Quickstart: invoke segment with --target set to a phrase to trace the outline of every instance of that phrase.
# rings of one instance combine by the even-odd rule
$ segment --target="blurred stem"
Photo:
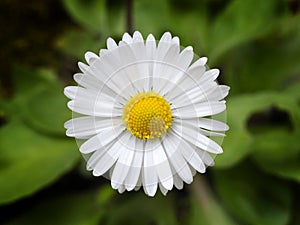
[[[237,225],[237,223],[231,218],[220,204],[216,199],[214,194],[211,190],[209,186],[205,177],[206,176],[200,175],[196,175],[192,185],[192,190],[195,196],[197,201],[200,204],[197,204],[200,210],[204,213],[204,217],[201,219],[206,221],[207,223],[205,224],[216,225],[224,224],[229,225],[227,224],[233,225]]]
[[[132,35],[133,33],[133,0],[127,0],[126,6],[127,14],[127,32]]]
[[[192,189],[198,200],[200,204],[206,212],[209,211],[209,207],[212,198],[212,194],[205,178],[203,177],[205,176],[198,175],[197,177],[196,175],[192,185]]]

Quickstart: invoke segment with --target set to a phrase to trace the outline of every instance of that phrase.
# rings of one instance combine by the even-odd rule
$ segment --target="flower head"
[[[228,127],[224,122],[216,120],[213,116],[225,111],[226,107],[224,99],[229,91],[229,87],[215,82],[219,74],[219,69],[206,69],[207,58],[203,57],[196,59],[192,47],[187,47],[181,50],[178,37],[172,37],[170,33],[165,32],[157,44],[153,35],[149,35],[145,42],[140,32],[135,32],[132,37],[126,33],[118,44],[111,38],[107,38],[107,49],[100,50],[99,56],[88,51],[85,55],[88,65],[79,62],[79,67],[82,72],[74,75],[74,79],[79,85],[66,87],[64,93],[70,100],[67,105],[77,116],[65,123],[66,135],[85,141],[80,147],[80,152],[87,157],[87,169],[93,171],[93,175],[98,176],[105,175],[110,178],[112,187],[121,193],[125,191],[137,190],[142,186],[147,195],[154,196],[158,187],[164,195],[175,186],[179,189],[183,188],[183,183],[191,183],[196,172],[205,173],[206,167],[214,164],[213,156],[222,153],[222,147],[209,137],[216,136],[223,137]]]

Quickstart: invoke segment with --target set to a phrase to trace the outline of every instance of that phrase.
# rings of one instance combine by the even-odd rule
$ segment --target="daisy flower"
[[[81,142],[79,149],[87,161],[87,170],[91,170],[94,176],[107,176],[111,181],[112,188],[116,189],[121,193],[125,191],[138,190],[141,186],[147,195],[154,196],[159,188],[164,195],[175,186],[178,189],[182,189],[184,183],[191,183],[196,172],[205,173],[206,167],[214,165],[214,156],[223,152],[219,144],[212,140],[212,136],[223,137],[228,127],[224,122],[214,119],[214,115],[224,112],[226,108],[224,99],[229,91],[229,87],[215,82],[219,74],[219,69],[207,69],[205,57],[196,59],[192,47],[187,47],[181,50],[178,36],[173,38],[169,32],[164,33],[157,43],[152,33],[144,40],[140,32],[136,32],[131,36],[126,32],[118,44],[111,38],[107,38],[107,49],[101,49],[99,55],[89,52],[85,54],[86,64],[79,62],[80,73],[74,74],[74,79],[79,85],[65,87],[64,93],[70,100],[67,105],[74,113],[73,118],[65,123],[66,135],[75,138]]]

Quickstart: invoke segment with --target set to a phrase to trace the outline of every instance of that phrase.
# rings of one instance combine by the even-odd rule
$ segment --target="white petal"
[[[168,191],[168,189],[166,189],[160,182],[159,184],[159,188],[161,192],[165,197]]]
[[[124,146],[122,143],[126,142],[126,141],[130,135],[126,131],[124,134],[120,136],[118,140],[117,140],[110,146],[109,147],[99,159],[94,169],[93,170],[93,175],[96,176],[100,176],[102,175],[110,169],[114,164],[122,153],[123,148],[124,150]]]
[[[150,196],[154,196],[157,190],[158,180],[158,179],[154,162],[153,156],[154,150],[156,147],[156,142],[152,140],[148,140],[145,145],[144,159],[143,174],[143,187],[146,194]]]
[[[199,118],[198,121],[198,126],[209,130],[220,131],[225,131],[229,129],[228,125],[224,123],[213,119],[207,118]]]
[[[74,79],[79,85],[88,89],[100,90],[107,95],[113,97],[114,97],[119,93],[117,93],[108,87],[107,86],[105,83],[99,80],[95,77],[91,75],[87,74],[77,73],[74,75]],[[123,103],[125,103],[124,101]]]
[[[92,153],[90,157],[88,158],[86,166],[86,169],[89,171],[93,170],[96,166],[99,160],[106,151],[107,151],[106,148],[103,148],[99,149]],[[110,145],[112,145],[111,143]]]
[[[164,95],[165,91],[164,91],[170,82],[170,81],[174,76],[175,75],[181,72],[179,67],[178,69],[177,64],[179,52],[179,46],[175,44],[171,44],[171,46],[168,42],[167,45],[166,52],[158,53],[164,58],[156,58],[153,67],[153,86],[155,90],[163,95]]]
[[[176,173],[174,176],[174,185],[177,189],[181,190],[183,187],[183,181]],[[191,178],[192,180],[194,179],[192,178]]]
[[[222,148],[215,142],[209,138],[199,133],[199,132],[196,127],[192,127],[186,124],[179,125],[177,122],[174,122],[172,126],[173,131],[180,137],[181,137],[191,144],[196,146],[205,151],[207,151],[215,154],[219,154],[223,152]]]
[[[78,62],[78,66],[83,73],[87,73],[85,72],[89,71],[90,67],[87,65],[81,62]]]
[[[214,160],[211,155],[207,152],[199,149],[197,149],[197,153],[205,164],[205,165],[209,166],[213,166],[214,164]]]
[[[70,99],[74,100],[75,99],[89,100],[91,98],[97,98],[97,96],[101,95],[101,91],[91,90],[77,86],[66,86],[64,90],[64,94]],[[110,101],[114,99],[110,96],[103,94],[104,99]]]
[[[100,49],[99,54],[100,57],[102,57],[108,53],[110,51],[106,49]]]
[[[142,184],[142,170],[141,172],[136,185],[134,188],[135,191],[137,191],[141,188]]]
[[[204,135],[208,137],[212,137],[214,136],[219,137],[223,137],[227,136],[223,133],[216,132],[204,130],[204,129],[199,128],[199,132]]]
[[[109,127],[98,134],[89,139],[80,146],[80,152],[87,154],[92,152],[98,149],[102,148],[114,140],[116,140],[123,130],[120,126],[116,127]]]
[[[162,186],[168,190],[171,190],[173,186],[173,177],[168,160],[168,159],[164,151],[163,147],[159,142],[153,153],[153,157],[154,165],[155,165],[159,180]]]
[[[143,42],[138,42],[134,43],[128,46],[129,47],[130,47],[132,51],[134,56],[132,62],[130,63],[134,62],[138,63],[142,63],[150,58],[147,57],[146,50],[147,52],[146,47]]]
[[[152,59],[153,59],[155,50],[156,50],[156,41],[153,35],[151,34],[149,34],[146,40],[146,50],[147,58]]]
[[[105,93],[101,92],[101,90],[92,90],[76,86],[66,86],[64,90],[64,94],[69,98],[71,99],[87,101],[93,99],[94,102],[97,98],[105,101],[113,101],[114,99],[113,97]]]
[[[165,32],[162,36],[160,40],[160,42],[170,42],[172,38],[171,33],[169,32]]]
[[[136,91],[141,92],[145,91],[145,88],[148,88],[149,77],[147,65],[144,64],[145,57],[145,47],[143,43],[139,42],[131,45],[125,45],[121,47],[120,46],[119,52],[121,60],[122,66],[122,70],[119,71],[116,76],[118,79],[123,77],[127,77],[128,82],[127,80],[128,86],[130,83],[131,89],[138,90]],[[124,86],[126,85],[126,81],[115,80],[117,81],[115,82],[120,82],[124,84]],[[141,56],[142,52],[144,52],[143,55],[142,54]]]
[[[176,45],[180,46],[180,39],[176,36],[172,38],[172,43],[176,44]]]
[[[133,42],[144,42],[143,36],[142,35],[139,31],[135,31],[133,34]]]
[[[114,102],[115,100],[110,96],[100,91],[78,87],[74,87],[70,86],[65,88],[64,92],[66,96],[74,100],[68,102],[68,107],[73,111],[81,114],[93,116],[108,117],[122,116],[122,108],[120,102]]]
[[[194,119],[184,120],[183,124],[186,125],[190,126],[188,127],[194,127],[192,128],[196,131],[198,131],[202,134],[206,136],[219,136],[223,137],[226,135],[223,133],[215,132],[208,130],[207,130],[200,128],[200,124],[199,119],[203,119],[201,118],[198,118]]]
[[[154,63],[153,63],[155,51],[156,51],[156,42],[154,36],[151,34],[149,34],[146,40],[146,54],[147,58],[149,61],[148,65],[149,79],[149,85],[148,90],[150,90],[153,86],[153,71]]]
[[[196,169],[194,169],[191,165],[190,167],[191,171],[193,176],[195,176],[197,172]]]
[[[124,42],[129,44],[132,43],[132,38],[128,33],[124,33],[123,38],[122,36],[122,41],[124,41]]]
[[[113,50],[117,48],[118,47],[115,41],[113,40],[115,39],[109,38],[107,40],[107,49],[109,50]]]
[[[97,89],[103,84],[103,82],[99,80],[95,77],[90,75],[79,73],[75,73],[73,77],[76,82],[80,85],[86,88]]]
[[[143,42],[137,42],[139,43],[135,43],[130,46],[134,54],[135,58],[136,58],[134,63],[132,63],[129,67],[133,68],[129,71],[133,81],[134,85],[138,90],[140,92],[149,91],[150,89],[150,77],[152,77],[152,73],[150,73],[150,67],[152,70],[153,64],[152,66],[153,62],[149,61],[149,58],[147,58],[146,51],[146,47]]]
[[[170,41],[160,41],[158,44],[155,54],[155,55],[154,59],[159,61],[163,61],[164,58],[168,51],[171,46],[175,46],[174,47],[172,47],[176,49],[180,47],[176,44],[174,44]]]
[[[120,118],[115,119],[107,118],[100,118],[88,116],[82,116],[84,117],[80,117],[72,119],[68,121],[64,124],[65,128],[67,128],[66,135],[70,137],[74,137],[79,138],[86,137],[97,134],[108,127],[119,125],[123,122]]]
[[[225,101],[219,101],[221,102],[215,101],[211,101],[213,102],[205,102],[199,103],[192,105],[185,106],[180,108],[175,108],[177,109],[173,112],[173,116],[178,118],[185,119],[201,117],[209,116],[219,114],[217,113],[223,112],[226,108],[226,106]]]
[[[199,82],[201,81],[199,81],[201,77],[204,73],[206,69],[204,66],[199,66],[201,67],[196,67],[192,70],[189,69],[183,73],[180,74],[179,79],[175,79],[174,82],[174,84],[168,89],[170,90],[168,94],[169,98],[173,98],[179,96],[183,95],[182,94],[187,92],[191,90],[196,87],[202,86],[205,85]]]
[[[182,71],[185,71],[187,69],[191,62],[194,56],[193,49],[191,46],[189,46],[185,48],[179,55],[178,61],[177,64],[178,67],[181,68]]]
[[[131,46],[138,46],[141,44],[139,43],[134,43],[136,44],[129,45],[125,45],[119,48],[120,59],[123,67],[124,66],[125,66],[129,64],[134,63],[136,62],[136,58],[132,50]]]
[[[115,50],[110,52],[102,57],[101,59],[96,61],[91,67],[91,69],[97,78],[104,81],[105,85],[121,96],[125,97],[127,100],[131,96],[136,94],[136,90],[132,89],[132,80],[130,79],[131,73],[126,73],[127,69],[127,62],[133,63],[135,59],[131,50],[128,45],[120,47]]]
[[[192,174],[186,161],[183,157],[181,153],[182,149],[179,147],[180,145],[181,140],[175,135],[171,131],[163,141],[163,144],[166,152],[168,156],[170,163],[174,169],[174,174],[178,174],[181,178],[181,179],[187,183],[191,183],[193,179]]]
[[[186,161],[187,162],[195,169],[199,172],[202,173],[206,172],[205,171],[205,166],[203,162],[195,150],[195,146],[192,142],[192,144],[190,144],[184,140],[177,137],[177,140],[176,139],[176,137],[172,137],[174,138],[172,139],[177,141],[176,145],[181,151],[181,153]],[[172,134],[172,136],[176,136],[177,135]]]
[[[192,145],[182,140],[181,143],[182,153],[187,162],[195,169],[199,172],[202,173],[204,173],[206,168],[203,162],[199,156],[194,149]]]
[[[125,183],[126,190],[130,191],[134,189],[137,186],[141,172],[141,167],[143,162],[144,154],[144,150],[143,141],[139,139],[136,139],[135,144],[135,150],[134,155],[131,166],[128,173],[124,183]]]
[[[67,106],[73,111],[79,113],[83,115],[95,116],[104,117],[118,117],[122,116],[122,111],[123,110],[114,108],[114,103],[110,102],[99,101],[95,102],[89,101],[86,102],[81,100],[72,100],[67,103]]]
[[[202,57],[200,58],[193,63],[190,67],[190,69],[194,69],[194,67],[205,66],[205,65],[207,62],[207,57]]]
[[[153,57],[154,62],[153,67],[153,76],[160,77],[162,76],[164,71],[163,70],[169,67],[168,62],[176,59],[178,59],[174,57],[174,55],[177,50],[177,48],[179,52],[179,46],[171,42],[171,35],[169,32],[165,32],[158,44],[157,48],[154,53],[154,59]],[[169,53],[169,49],[173,46],[172,51],[171,49]],[[168,60],[167,62],[164,60]],[[154,86],[156,85],[158,84],[154,84]]]
[[[120,67],[121,66],[119,57],[118,52],[119,49],[115,49],[117,50],[109,51],[108,52],[108,53],[104,55],[92,65],[91,66],[90,68],[93,73],[93,75],[97,77],[100,80],[104,82],[110,78]]]
[[[78,90],[82,89],[84,89],[76,86],[68,86],[64,88],[64,95],[70,99],[75,99],[75,98],[77,94]]]
[[[86,52],[85,55],[86,62],[90,65],[96,60],[99,58],[95,53],[91,52]]]
[[[179,96],[180,96],[184,93],[190,92],[194,92],[199,93],[199,88],[200,90],[200,94],[205,97],[210,95],[205,92],[217,84],[215,81],[219,74],[219,70],[217,69],[213,69],[206,71],[206,67],[199,63],[196,66],[192,65],[187,71],[185,75],[180,78],[182,79],[176,80],[175,81],[176,85],[173,85],[173,87],[169,89],[171,90],[168,94],[169,98],[173,98]]]
[[[110,154],[105,153],[99,159],[96,164],[95,168],[93,170],[93,175],[96,176],[101,176],[109,170],[113,165],[117,159],[118,155],[120,154],[118,150],[119,149],[113,148],[114,152],[111,149],[111,153],[110,151]],[[116,157],[111,157],[111,155],[109,155],[114,153],[114,156]]]
[[[118,192],[121,194],[125,192],[125,189],[124,185],[120,185],[119,189],[118,187]]]
[[[200,85],[198,85],[191,89],[186,91],[185,93],[181,93],[176,97],[172,99],[172,100],[177,107],[181,107],[190,104],[190,102],[194,104],[197,103],[206,102],[219,101],[223,99],[227,96],[229,91],[229,87],[224,85],[218,85],[217,82],[213,81],[209,81]],[[188,99],[189,101],[186,100]]]
[[[187,47],[178,55],[178,52],[176,52],[177,63],[176,61],[173,66],[172,63],[174,62],[168,62],[167,65],[170,65],[168,73],[164,72],[163,73],[162,77],[166,78],[166,82],[163,87],[163,89],[159,92],[163,95],[169,92],[171,91],[169,90],[175,89],[175,92],[178,87],[178,83],[180,83],[180,80],[184,79],[184,77],[189,75],[186,71],[192,60],[194,56],[193,49],[191,46]],[[174,94],[175,93],[170,93],[169,96]]]
[[[218,69],[209,69],[211,70],[207,70],[201,77],[199,82],[202,83],[204,83],[208,81],[212,81],[217,80],[215,79],[219,76],[220,70]]]
[[[210,100],[215,100],[215,101],[224,99],[228,94],[230,89],[230,87],[228,86],[222,85],[218,85],[216,88],[212,89],[207,93],[207,98],[205,99]]]
[[[200,64],[194,65],[195,63],[190,67],[188,68],[187,73],[189,76],[191,78],[196,82],[194,83],[201,84],[201,83],[197,81],[200,80],[200,79],[204,74],[206,70],[206,69],[205,65]]]
[[[132,161],[134,156],[134,151],[135,141],[134,139],[129,132],[125,132],[127,133],[123,135],[128,137],[126,138],[128,139],[123,139],[122,142],[120,140],[122,147],[123,145],[122,151],[118,160],[115,165],[111,178],[111,184],[114,189],[118,189],[119,187],[123,185],[125,179],[131,166]]]

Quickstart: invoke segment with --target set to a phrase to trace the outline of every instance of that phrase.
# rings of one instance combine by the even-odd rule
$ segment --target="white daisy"
[[[169,32],[164,33],[159,42],[156,42],[154,36],[150,33],[145,42],[140,32],[135,32],[132,37],[126,33],[118,44],[111,38],[107,38],[107,49],[100,50],[99,56],[91,52],[86,52],[85,57],[88,65],[79,62],[79,67],[82,72],[74,75],[74,79],[80,86],[70,86],[65,88],[64,93],[69,98],[68,107],[79,116],[66,122],[65,126],[67,135],[83,142],[80,147],[80,151],[87,159],[87,169],[92,170],[94,176],[108,175],[111,180],[112,187],[121,193],[125,191],[137,190],[142,186],[147,195],[154,196],[158,187],[164,195],[175,186],[179,189],[183,188],[183,183],[191,183],[196,172],[205,173],[206,167],[214,164],[213,156],[222,153],[222,148],[209,137],[214,136],[223,136],[228,127],[225,123],[214,119],[213,116],[225,111],[226,107],[224,99],[229,91],[229,86],[220,85],[215,81],[219,74],[219,69],[206,69],[207,58],[203,57],[195,60],[192,47],[187,47],[180,51],[179,37],[172,37]]]

